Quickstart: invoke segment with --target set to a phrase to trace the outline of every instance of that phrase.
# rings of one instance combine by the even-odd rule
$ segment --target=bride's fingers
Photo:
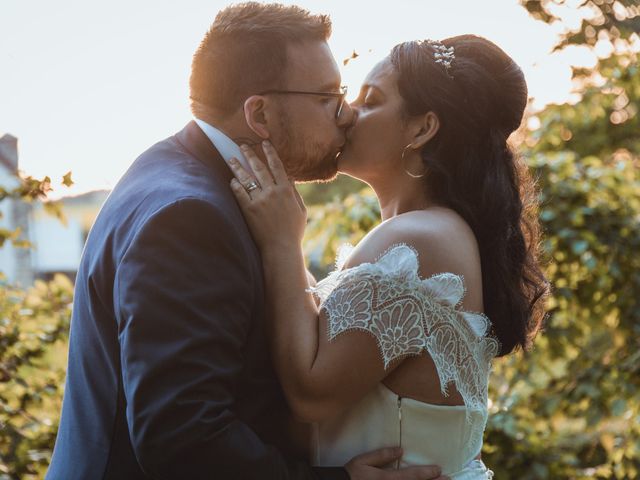
[[[246,212],[249,205],[251,201],[250,195],[239,181],[235,178],[233,178],[230,183],[230,186],[233,193],[241,207],[242,210]]]
[[[267,186],[274,183],[271,173],[267,167],[258,157],[253,148],[243,144],[240,147],[243,154],[247,160],[257,179],[261,186]]]
[[[245,169],[235,157],[232,157],[229,161],[229,166],[237,180],[241,183],[240,184],[246,188],[247,186],[256,180],[250,173],[245,170]]]
[[[262,147],[268,162],[269,168],[276,184],[284,184],[289,181],[286,172],[277,152],[273,146],[269,141],[266,140],[262,142]]]

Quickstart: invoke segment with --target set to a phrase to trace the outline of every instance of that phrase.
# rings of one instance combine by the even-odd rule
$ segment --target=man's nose
[[[337,120],[338,126],[344,129],[348,128],[353,125],[356,115],[354,110],[347,101],[345,102],[341,112]]]

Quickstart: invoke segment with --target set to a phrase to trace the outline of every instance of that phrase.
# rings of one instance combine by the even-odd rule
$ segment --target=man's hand
[[[345,467],[352,480],[449,480],[449,477],[441,476],[441,469],[436,466],[414,466],[396,470],[382,470],[383,467],[401,458],[402,454],[401,448],[385,448],[362,454],[355,457],[349,461]]]

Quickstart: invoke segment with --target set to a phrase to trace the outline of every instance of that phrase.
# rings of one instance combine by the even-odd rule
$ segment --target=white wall
[[[0,250],[0,271],[5,275],[8,282],[26,287],[30,285],[35,278],[58,272],[72,273],[77,272],[84,244],[84,231],[87,227],[87,216],[94,218],[106,196],[104,192],[93,192],[87,195],[70,200],[71,205],[63,206],[66,219],[65,223],[45,212],[43,205],[39,202],[28,204],[9,199],[0,201],[0,229],[12,231],[21,226],[23,232],[19,238],[27,240],[33,248],[16,248],[8,240]],[[19,186],[20,182],[3,163],[0,163],[0,187],[10,190]]]
[[[10,283],[14,283],[20,280],[19,277],[16,249],[11,243],[11,241],[6,241],[3,247],[0,248],[0,272],[4,273]],[[1,215],[0,222],[0,229],[4,229],[12,231],[17,227],[13,222],[13,205],[14,201],[10,199],[6,199],[0,202],[0,211]],[[0,163],[0,186],[7,190],[17,187],[19,182],[15,176],[11,174],[4,164]]]
[[[57,218],[39,215],[36,221],[32,222],[31,228],[32,242],[34,246],[33,254],[33,262],[34,270],[40,274],[50,272],[75,272],[78,267],[83,246],[83,238],[81,225],[78,221],[69,217],[65,226]]]

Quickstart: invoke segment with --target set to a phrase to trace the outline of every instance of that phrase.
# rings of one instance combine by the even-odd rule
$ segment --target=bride
[[[356,118],[348,133],[347,145],[337,159],[339,170],[372,186],[381,205],[382,221],[354,248],[341,249],[336,270],[314,286],[307,275],[301,246],[307,211],[270,143],[262,143],[265,163],[247,145],[242,149],[253,170],[251,174],[234,161],[232,187],[262,255],[271,320],[270,339],[274,363],[292,411],[299,419],[313,424],[310,455],[317,466],[341,465],[359,453],[390,445],[402,446],[403,459],[389,468],[420,464],[437,464],[452,479],[488,479],[494,475],[479,459],[488,415],[487,387],[492,359],[529,346],[542,318],[541,302],[547,287],[536,256],[539,237],[529,175],[507,144],[507,139],[520,125],[527,100],[527,87],[521,70],[500,48],[482,37],[464,35],[440,41],[415,41],[399,44],[369,73],[352,107]],[[244,189],[254,181],[260,188]]]

